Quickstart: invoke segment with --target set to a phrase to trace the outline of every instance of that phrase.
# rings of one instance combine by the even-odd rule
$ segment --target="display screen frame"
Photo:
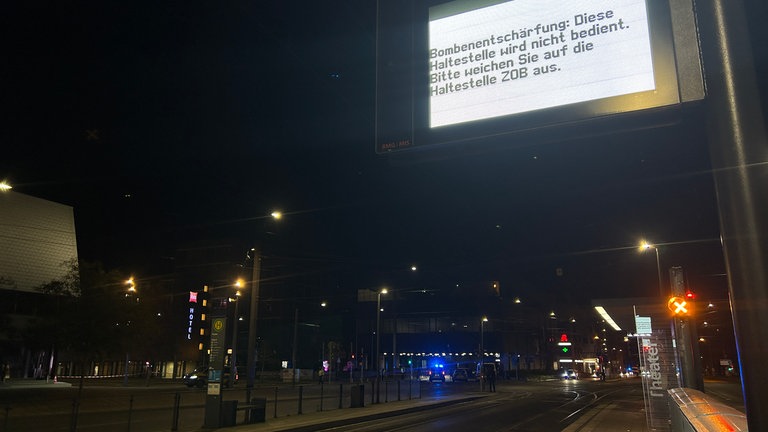
[[[376,152],[381,153],[433,144],[466,142],[524,131],[556,127],[619,114],[665,107],[679,106],[681,102],[669,3],[645,0],[647,13],[655,89],[646,91],[586,101],[449,125],[430,127],[429,7],[455,4],[469,0],[444,1],[438,0],[422,0],[403,3],[392,2],[384,9],[380,4],[377,49],[377,85]],[[480,8],[500,1],[473,2]]]

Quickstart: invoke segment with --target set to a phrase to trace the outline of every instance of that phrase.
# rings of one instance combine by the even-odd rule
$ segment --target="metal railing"
[[[3,392],[0,399],[0,432],[15,432],[38,430],[69,432],[102,430],[108,426],[111,430],[130,431],[146,430],[147,425],[168,425],[166,430],[186,432],[198,430],[203,423],[206,394],[206,388],[177,390],[179,382],[154,382],[147,388],[142,381],[135,380],[126,389],[119,378],[112,383],[101,382],[100,386],[89,386],[80,394],[75,386],[57,390],[43,403],[29,390]],[[382,380],[378,389],[373,380],[361,383],[333,382],[306,382],[298,384],[261,385],[248,391],[241,385],[221,390],[222,402],[235,410],[234,424],[240,424],[302,414],[351,408],[369,404],[374,399],[372,391],[378,393],[382,403],[421,398],[422,388],[418,380]],[[360,394],[361,385],[366,394]]]

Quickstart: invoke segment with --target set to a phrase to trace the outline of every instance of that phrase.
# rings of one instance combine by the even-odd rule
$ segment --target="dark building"
[[[15,377],[45,376],[51,367],[52,355],[50,347],[39,347],[28,333],[31,322],[42,313],[41,305],[45,304],[47,295],[40,292],[42,286],[56,280],[64,279],[78,258],[74,216],[72,207],[11,191],[0,191],[0,350],[3,364],[9,364]]]

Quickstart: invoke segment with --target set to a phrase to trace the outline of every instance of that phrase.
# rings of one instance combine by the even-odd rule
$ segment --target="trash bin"
[[[235,426],[236,424],[237,405],[238,401],[236,400],[225,400],[221,402],[221,423],[220,421],[222,427]]]
[[[250,423],[260,423],[266,421],[266,408],[267,398],[252,398],[250,402],[251,407],[249,408],[248,421]]]
[[[351,385],[351,407],[353,408],[360,407],[364,407],[364,395],[365,397],[364,388],[364,384],[358,385]]]

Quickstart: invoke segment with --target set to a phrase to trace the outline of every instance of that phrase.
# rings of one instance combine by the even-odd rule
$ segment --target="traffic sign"
[[[687,301],[684,297],[678,296],[673,296],[669,298],[667,305],[668,309],[676,316],[686,316],[690,315],[692,310],[691,303]]]

